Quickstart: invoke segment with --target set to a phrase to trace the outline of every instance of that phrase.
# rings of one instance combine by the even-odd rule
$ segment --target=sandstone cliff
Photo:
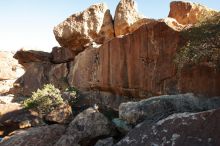
[[[93,5],[84,11],[70,16],[54,28],[54,34],[61,47],[54,47],[51,53],[47,53],[33,50],[29,51],[19,50],[14,56],[26,71],[22,77],[16,76],[17,69],[21,67],[10,55],[0,53],[0,83],[13,79],[13,83],[7,89],[8,93],[15,93],[19,96],[30,96],[35,91],[50,83],[54,90],[58,92],[62,105],[49,110],[49,113],[43,113],[24,108],[20,104],[0,99],[0,136],[6,136],[0,145],[7,146],[15,145],[28,146],[42,145],[71,146],[82,146],[145,145],[172,145],[176,146],[183,145],[220,145],[219,136],[220,81],[220,13],[199,4],[188,2],[175,1],[170,3],[170,12],[167,18],[156,20],[147,18],[139,14],[134,0],[121,0],[116,9],[114,21],[105,3]],[[47,93],[42,100],[55,97],[43,89],[39,94]],[[6,93],[1,89],[0,93]],[[154,97],[156,95],[163,95]]]

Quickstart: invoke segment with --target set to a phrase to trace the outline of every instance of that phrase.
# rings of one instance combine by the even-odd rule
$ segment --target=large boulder
[[[56,144],[56,146],[70,146],[79,144],[82,145],[92,145],[92,143],[97,142],[92,140],[102,136],[107,136],[111,135],[112,131],[112,128],[110,123],[106,117],[95,109],[91,108],[88,108],[88,109],[77,115],[74,120],[70,123],[65,134],[65,135],[62,136]]]
[[[132,102],[122,103],[119,108],[119,118],[120,118],[126,121],[131,124],[136,124],[141,122],[144,120],[150,120],[154,119],[157,120],[167,116],[174,113],[189,112],[195,112],[213,109],[220,108],[220,98],[216,97],[217,98],[210,98],[212,99],[197,97],[192,94],[181,94],[179,95],[166,95],[155,97],[154,97],[136,102]]]
[[[144,122],[133,129],[128,135],[118,142],[115,146],[139,146],[154,145],[152,146],[161,145],[184,146],[216,146],[220,145],[219,132],[220,134],[220,124],[219,126],[220,118],[220,109],[213,110],[197,113],[182,113],[170,115],[170,116],[155,123],[149,124],[148,122]]]
[[[170,3],[170,8],[169,17],[176,19],[180,24],[186,25],[191,24],[195,24],[199,22],[205,18],[217,12],[213,10],[206,7],[202,5],[190,2],[180,1],[174,1]]]
[[[44,123],[43,121],[37,113],[33,111],[24,109],[23,108],[20,104],[14,103],[9,103],[5,104],[0,104],[0,110],[1,108],[0,117],[0,136],[5,136],[14,131],[18,129],[21,129],[36,126],[43,125]]]
[[[118,36],[127,34],[135,30],[135,28],[138,28],[141,24],[146,23],[148,23],[140,19],[144,18],[138,13],[137,6],[136,2],[133,0],[121,0],[118,5],[115,12],[114,23],[115,35]],[[136,26],[131,29],[130,28],[134,23],[135,25]]]
[[[0,144],[2,146],[15,146],[13,145],[20,146],[53,146],[56,142],[62,135],[65,131],[65,126],[59,125],[50,125],[52,126],[47,126],[32,128],[25,130],[20,130],[13,133],[13,135],[5,138],[3,140]]]
[[[33,63],[29,63],[27,70],[23,76],[16,81],[16,83],[20,85],[21,91],[20,89],[21,94],[30,96],[32,93],[32,92],[37,90],[38,89],[42,88],[44,84],[48,84],[50,83],[54,85],[56,87],[63,90],[64,88],[65,90],[68,86],[67,79],[66,79],[68,72],[67,63],[59,64],[53,64],[49,62],[35,62]]]
[[[65,124],[70,123],[73,117],[72,116],[72,109],[70,105],[66,104],[61,104],[61,105],[57,107],[49,113],[46,115],[45,116],[45,120],[51,122],[62,124]]]
[[[115,38],[98,48],[90,48],[78,55],[72,63],[68,77],[69,84],[83,90],[92,90],[90,89],[105,91],[109,91],[118,94],[127,96],[144,98],[156,95],[170,94],[185,93],[190,92],[202,94],[209,96],[215,96],[220,95],[220,91],[218,87],[220,86],[220,72],[217,67],[208,65],[206,63],[200,64],[196,63],[182,67],[178,72],[177,65],[175,62],[175,58],[178,52],[185,44],[185,40],[180,32],[170,27],[165,22],[155,21],[142,26],[132,33],[123,37]]]
[[[45,52],[41,51],[31,50],[26,50],[20,49],[22,50],[17,51],[15,55],[14,54],[14,58],[18,60],[18,62],[24,66],[25,66],[29,63],[38,62],[48,61],[49,62],[51,57],[50,54],[50,53]]]
[[[89,43],[94,42],[100,44],[113,38],[114,36],[113,22],[112,17],[110,13],[110,10],[108,9],[106,4],[100,3],[102,4],[98,4],[90,6],[89,8],[82,12],[75,14],[71,16],[54,28],[54,33],[57,40],[62,47],[71,49],[75,51],[75,52],[79,52],[83,50],[83,46],[84,46]]]

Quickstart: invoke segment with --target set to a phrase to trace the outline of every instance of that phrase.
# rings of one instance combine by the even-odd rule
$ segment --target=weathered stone
[[[45,115],[45,120],[51,122],[55,122],[61,124],[65,124],[70,123],[73,117],[72,116],[72,111],[71,107],[67,104],[62,104],[64,105],[61,105],[57,107],[49,113],[50,114]]]
[[[19,63],[18,65],[18,61],[15,59],[13,57],[14,54],[9,52],[4,52],[0,51],[0,95],[3,94],[5,94],[9,92],[12,87],[13,89],[13,85],[15,81],[15,80],[24,74],[24,70],[22,66]]]
[[[2,95],[6,93],[7,94],[13,86],[13,85],[15,81],[16,80],[4,80],[0,81],[0,95]]]
[[[92,145],[90,142],[94,139],[101,136],[106,136],[111,135],[112,129],[110,123],[107,118],[96,110],[92,108],[89,108],[76,116],[74,120],[70,123],[66,133],[62,136],[56,144],[56,146],[71,146],[75,144],[86,145]]]
[[[40,146],[53,146],[56,142],[61,136],[65,131],[65,127],[61,125],[50,125],[52,126],[47,126],[32,128],[25,130],[20,130],[13,133],[13,135],[6,138],[4,138],[3,142],[0,143],[1,146]]]
[[[64,63],[74,60],[76,53],[75,53],[71,50],[66,48],[60,47],[54,47],[52,50],[51,54],[52,58],[51,61],[54,63]]]
[[[174,61],[178,50],[184,45],[184,38],[181,37],[179,32],[170,27],[164,22],[158,22],[153,22],[143,26],[134,32],[121,38],[115,38],[107,43],[106,43],[99,48],[90,48],[78,55],[72,63],[68,77],[69,84],[81,90],[94,90],[109,91],[123,96],[145,98],[157,95],[185,93],[190,92],[211,96],[216,96],[220,95],[219,85],[220,87],[220,71],[215,67],[202,64],[196,64],[189,66],[184,66],[181,71],[177,74],[177,66]]]
[[[57,40],[60,44],[62,47],[66,48],[71,49],[76,52],[79,52],[83,50],[83,46],[89,43],[94,42],[101,44],[105,41],[107,41],[113,38],[114,36],[113,22],[112,17],[109,10],[106,5],[101,3],[102,4],[93,5],[84,11],[73,15],[71,16],[54,28],[54,33]]]
[[[29,68],[28,66],[27,70],[23,76],[16,81],[16,83],[20,84],[21,92],[24,95],[31,95],[33,91],[35,91],[38,89],[42,88],[44,84],[52,83],[54,86],[60,89],[64,89],[68,87],[68,85],[66,77],[68,73],[67,64],[68,63],[58,64],[52,64],[48,62],[36,62],[34,63],[29,63]]]
[[[14,98],[14,96],[12,95],[9,95],[5,96],[0,96],[0,102],[3,104],[7,104],[12,103],[12,102]]]
[[[21,106],[21,105],[15,103],[11,103],[9,104],[0,104],[1,113],[0,120],[0,136],[4,136],[18,129],[26,128],[31,127],[42,125],[44,125],[44,123],[43,121],[36,112],[29,110],[23,109]]]
[[[0,80],[6,80],[15,79],[17,78],[24,72],[21,65],[18,64],[17,60],[13,58],[13,53],[7,52],[1,52],[0,50]]]
[[[170,115],[170,116],[155,123],[149,124],[148,122],[144,122],[136,127],[125,137],[119,142],[114,146],[136,146],[157,145],[161,145],[184,146],[206,146],[210,145],[215,146],[220,145],[219,132],[220,134],[220,124],[219,126],[220,118],[220,111],[219,109],[213,110],[197,113],[182,113]]]
[[[22,107],[20,104],[16,103],[8,103],[6,104],[0,104],[0,110],[1,108],[0,114],[1,116],[5,114],[9,113],[16,110],[20,110]]]
[[[170,27],[177,31],[180,31],[184,29],[186,27],[184,25],[180,24],[173,18],[168,17],[163,19],[162,19],[159,21],[164,22]]]
[[[25,66],[26,68],[27,64],[27,63],[40,62],[47,61],[49,62],[51,57],[50,54],[50,53],[40,51],[32,50],[19,50],[19,52],[18,50],[14,56],[14,58],[18,60],[19,64],[21,64]]]
[[[157,23],[157,21],[153,19],[143,18],[141,19],[140,19],[132,24],[129,28],[129,33],[131,33],[135,31],[141,27],[143,25],[151,23]]]
[[[214,14],[217,12],[213,10],[199,4],[194,3],[190,2],[180,1],[173,1],[172,3],[171,1],[170,8],[169,17],[176,19],[180,24],[186,25],[191,24],[195,24],[199,22],[205,18],[206,17]]]
[[[98,55],[97,57],[99,50],[96,48],[89,48],[77,55],[74,61],[75,62],[71,62],[70,67],[70,72],[68,76],[68,82],[69,82],[71,86],[76,87],[80,90],[88,90],[91,88],[92,84],[91,82],[93,77],[92,78],[93,71],[96,71],[98,66]],[[98,78],[96,77],[98,76],[94,76],[94,79]]]
[[[78,98],[77,96],[76,102],[74,102],[73,108],[81,107],[85,106],[86,107],[90,107],[96,104],[97,105],[98,105],[100,109],[103,109],[108,108],[113,110],[118,111],[119,106],[121,103],[130,101],[133,100],[127,97],[115,95],[109,92],[93,91],[86,91],[82,92],[82,91],[78,93]]]
[[[86,50],[78,55],[71,66],[70,72],[68,78],[69,84],[83,90],[97,89],[114,92],[118,94],[136,97],[143,97],[164,93],[164,90],[168,90],[166,80],[175,76],[175,65],[172,58],[174,58],[176,49],[178,47],[179,39],[179,34],[168,26],[163,22],[155,22],[141,27],[133,33],[122,38],[116,38],[105,44],[99,48]]]
[[[98,141],[94,146],[113,146],[114,144],[114,140],[111,136],[110,138],[103,139]]]
[[[140,20],[144,17],[140,15],[137,10],[137,5],[135,1],[133,0],[121,0],[118,5],[115,12],[114,24],[115,34],[117,36],[123,35],[127,34],[131,32],[142,25],[144,21],[142,20]],[[135,24],[131,30],[130,27],[134,24]]]
[[[119,132],[125,135],[132,129],[132,125],[130,125],[125,121],[118,118],[116,118],[112,120],[113,123],[116,127]]]
[[[142,121],[148,119],[146,120],[158,119],[162,118],[174,113],[187,112],[195,112],[207,110],[211,109],[215,109],[220,107],[220,98],[216,97],[217,98],[210,98],[212,99],[197,97],[192,94],[181,94],[179,95],[166,95],[162,96],[154,97],[137,102],[132,102],[122,103],[119,108],[119,117],[124,120],[128,122],[128,123],[135,124],[142,122]]]

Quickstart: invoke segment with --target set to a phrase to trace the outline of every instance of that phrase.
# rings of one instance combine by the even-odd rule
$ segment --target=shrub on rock
[[[27,108],[32,108],[36,110],[40,113],[42,114],[46,114],[50,112],[57,107],[62,104],[64,104],[64,102],[61,96],[60,90],[54,87],[54,85],[50,84],[46,84],[41,90],[39,89],[35,92],[33,92],[33,96],[32,94],[31,98],[25,100],[24,102],[24,106]]]

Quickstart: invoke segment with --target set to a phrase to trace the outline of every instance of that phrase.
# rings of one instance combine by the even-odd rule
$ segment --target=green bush
[[[68,99],[66,99],[70,105],[71,105],[75,104],[78,100],[79,92],[75,87],[68,87],[68,89],[67,87],[65,91],[68,95]]]
[[[198,23],[193,27],[189,29],[187,29],[181,32],[181,34],[187,41],[186,45],[178,51],[175,58],[175,62],[180,70],[184,65],[189,64],[198,64],[204,62],[208,63],[217,67],[220,67],[220,13],[217,13],[210,16],[205,17]]]
[[[35,92],[33,92],[32,96],[24,101],[24,105],[26,108],[30,108],[34,109],[38,112],[42,114],[46,114],[48,113],[58,106],[64,103],[64,102],[61,96],[60,90],[54,87],[54,85],[50,84],[46,84],[41,90],[39,89]]]

